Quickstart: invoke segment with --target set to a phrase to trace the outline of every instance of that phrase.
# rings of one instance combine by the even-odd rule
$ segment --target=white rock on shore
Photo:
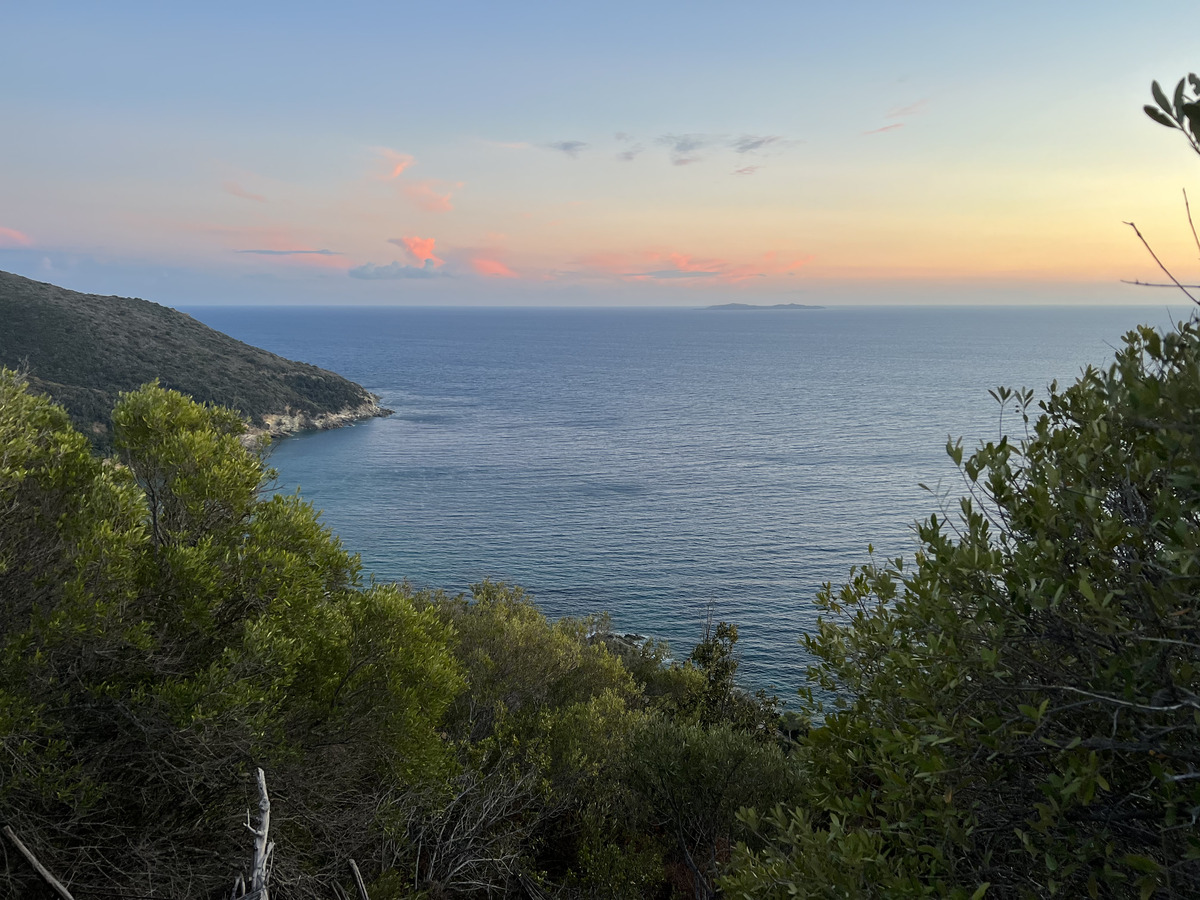
[[[262,425],[251,425],[246,434],[246,438],[253,439],[261,436],[280,437],[304,431],[334,429],[372,418],[390,416],[394,411],[382,407],[377,396],[371,394],[371,400],[357,406],[345,408],[339,411],[312,416],[307,414],[289,411],[264,415]]]

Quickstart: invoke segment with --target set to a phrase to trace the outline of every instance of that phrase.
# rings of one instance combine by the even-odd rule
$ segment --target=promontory
[[[237,340],[200,323],[185,313],[141,299],[81,293],[0,271],[0,365],[25,372],[31,386],[65,406],[75,424],[101,448],[110,442],[110,412],[119,394],[153,380],[201,401],[220,404],[242,412],[254,432],[278,435],[303,430],[335,427],[389,413],[380,406],[378,397],[340,375],[303,362],[295,362]]]

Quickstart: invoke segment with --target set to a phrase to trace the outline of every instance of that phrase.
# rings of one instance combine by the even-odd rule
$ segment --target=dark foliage
[[[371,403],[375,398],[362,387],[334,373],[305,363],[293,362],[215,331],[185,314],[145,300],[80,293],[0,271],[0,365],[25,371],[31,387],[54,398],[67,409],[73,423],[101,449],[111,447],[111,411],[120,393],[157,379],[163,387],[180,391],[198,400],[233,408],[261,427],[265,416],[288,413],[313,417]]]

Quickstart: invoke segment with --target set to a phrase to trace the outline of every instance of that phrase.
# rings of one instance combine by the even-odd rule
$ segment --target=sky
[[[23,3],[0,0],[5,38],[0,60],[0,269],[88,292],[144,297],[169,305],[231,304],[598,305],[696,306],[720,303],[1164,303],[1166,292],[1123,284],[1164,278],[1126,222],[1133,221],[1180,280],[1200,282],[1200,261],[1185,215],[1183,190],[1200,205],[1200,161],[1180,135],[1150,121],[1142,111],[1155,78],[1168,88],[1200,65],[1200,3],[1150,2],[806,2],[387,2]]]

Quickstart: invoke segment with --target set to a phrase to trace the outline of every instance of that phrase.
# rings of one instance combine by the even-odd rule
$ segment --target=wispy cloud
[[[577,158],[580,152],[588,146],[585,142],[574,140],[553,142],[546,145],[549,149],[557,150],[572,158]]]
[[[764,136],[750,135],[743,135],[731,140],[729,145],[737,154],[742,154],[755,152],[782,141],[782,137],[775,135]]]
[[[266,204],[267,200],[265,196],[253,193],[247,190],[234,181],[225,181],[222,185],[223,191],[231,195],[244,199],[253,201]]]
[[[611,136],[617,145],[613,158],[625,162],[633,161],[646,152],[649,146],[665,147],[669,162],[675,166],[688,166],[705,161],[711,155],[732,153],[740,156],[761,154],[772,155],[802,142],[771,134],[746,134],[736,135],[705,133],[666,133],[650,140],[638,140],[630,132],[618,131]],[[578,159],[585,152],[599,148],[580,140],[565,140],[539,145],[545,149],[550,149]]]
[[[734,170],[732,174],[737,175],[753,175],[762,167],[758,165],[751,165]]]
[[[402,189],[406,197],[419,208],[427,212],[448,212],[454,208],[451,202],[452,191],[463,187],[463,182],[449,183],[436,179],[425,179],[404,184]]]
[[[920,114],[924,112],[929,102],[927,98],[904,106],[894,108],[885,114],[885,118],[905,118],[911,116]]]
[[[477,257],[470,260],[470,264],[476,273],[487,277],[504,278],[515,278],[520,277],[503,262],[493,258],[483,257]]]
[[[416,160],[412,155],[398,152],[389,148],[377,148],[377,152],[383,159],[387,167],[386,173],[383,177],[388,180],[397,178],[407,169],[415,164]]]
[[[869,135],[882,133],[903,128],[905,123],[901,122],[899,123],[895,123],[864,132],[863,135]]]
[[[435,266],[441,266],[444,262],[434,254],[435,238],[407,237],[387,239],[389,243],[402,247],[407,251],[411,258],[421,265],[432,262]]]
[[[667,134],[658,138],[657,142],[668,147],[672,164],[676,166],[684,166],[698,162],[702,159],[697,155],[698,151],[712,146],[714,140],[713,136],[702,134]]]
[[[462,182],[447,182],[441,179],[429,178],[411,180],[400,177],[418,161],[411,154],[401,153],[385,147],[375,149],[387,165],[387,170],[382,179],[391,181],[400,179],[399,187],[404,196],[421,210],[428,212],[447,212],[453,210],[452,193],[464,186]]]
[[[28,236],[17,230],[5,227],[0,227],[0,248],[6,248],[10,249],[14,248],[31,246],[33,242]]]
[[[655,281],[738,282],[753,278],[796,276],[797,270],[808,262],[809,258],[792,255],[784,258],[774,250],[748,262],[739,262],[718,258],[698,258],[685,253],[648,251],[639,254],[597,253],[577,260],[581,269],[569,274],[597,277],[615,277],[635,281]]]
[[[627,277],[642,279],[669,280],[673,279],[718,277],[722,274],[727,264],[719,260],[697,260],[688,255],[680,253],[670,253],[667,257],[671,267],[639,272],[630,272],[622,273]]]
[[[338,256],[343,255],[339,252],[326,249],[240,249],[233,252],[244,254],[251,254],[269,256],[304,256],[308,255],[317,256]]]
[[[692,271],[676,269],[661,269],[652,271],[623,273],[628,277],[636,279],[671,280],[716,277],[720,275],[720,271]]]
[[[348,276],[355,278],[365,280],[424,279],[443,277],[449,277],[449,272],[436,268],[437,264],[432,258],[424,261],[421,266],[406,265],[398,262],[393,262],[385,266],[381,266],[368,263],[348,270]]]
[[[619,143],[632,145],[616,154],[617,159],[623,161],[632,161],[646,149],[645,144],[640,142],[634,143],[634,136],[626,132],[618,132],[614,133],[614,139]]]
[[[885,113],[884,118],[889,119],[905,119],[923,113],[928,103],[928,99],[922,99],[907,105],[893,108]],[[900,129],[907,123],[900,121],[878,128],[863,132],[864,135],[872,135]]]

